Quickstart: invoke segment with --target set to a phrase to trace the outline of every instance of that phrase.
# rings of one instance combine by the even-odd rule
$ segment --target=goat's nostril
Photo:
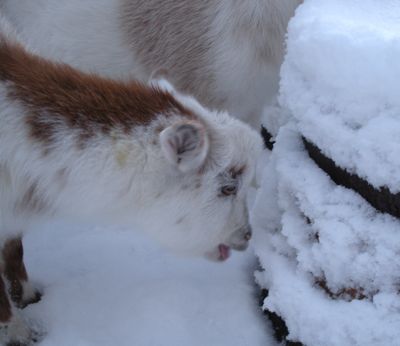
[[[250,240],[252,236],[252,232],[250,231],[249,231],[245,233],[244,237],[246,241],[249,241]]]

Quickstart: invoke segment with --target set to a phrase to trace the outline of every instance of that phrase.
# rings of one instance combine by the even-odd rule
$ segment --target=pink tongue
[[[230,254],[230,248],[227,246],[222,244],[218,246],[219,251],[219,255],[220,255],[219,259],[223,261],[229,258]]]

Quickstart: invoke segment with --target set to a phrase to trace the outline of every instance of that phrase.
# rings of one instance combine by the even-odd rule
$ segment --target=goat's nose
[[[248,241],[251,239],[252,235],[252,231],[250,225],[248,228],[248,231],[245,233],[244,238],[247,242]]]

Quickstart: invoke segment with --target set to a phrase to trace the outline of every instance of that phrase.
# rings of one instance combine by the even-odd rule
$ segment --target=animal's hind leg
[[[31,304],[39,301],[41,296],[39,292],[35,290],[29,281],[26,269],[23,260],[23,247],[21,237],[13,238],[6,241],[3,248],[2,253],[4,265],[4,275],[9,284],[9,292],[12,300],[18,307],[22,308],[29,304]]]

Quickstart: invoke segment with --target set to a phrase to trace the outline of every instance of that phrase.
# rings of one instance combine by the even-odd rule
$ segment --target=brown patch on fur
[[[54,142],[58,131],[66,128],[76,130],[77,138],[79,147],[83,147],[87,141],[98,133],[109,134],[114,128],[128,134],[135,126],[148,124],[160,114],[167,116],[175,113],[193,119],[194,114],[177,101],[171,94],[154,87],[147,87],[138,82],[134,81],[127,83],[116,81],[81,72],[67,65],[48,61],[25,51],[19,44],[0,41],[0,80],[8,83],[8,96],[28,108],[29,112],[26,117],[26,121],[29,126],[31,137],[49,146]]]
[[[10,321],[12,316],[12,310],[10,300],[9,300],[5,284],[1,274],[0,275],[0,323],[6,323]]]
[[[23,282],[27,282],[28,278],[25,266],[23,262],[23,247],[22,243],[21,238],[14,238],[7,241],[4,246],[2,252],[4,263],[4,272],[5,278],[9,281],[10,285],[9,289],[11,298],[16,304],[21,304],[23,296]]]

